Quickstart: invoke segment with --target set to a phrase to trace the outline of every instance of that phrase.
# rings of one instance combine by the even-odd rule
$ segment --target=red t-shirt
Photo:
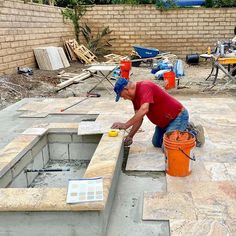
[[[139,110],[142,104],[147,103],[149,103],[149,110],[147,114],[146,114],[150,121],[154,124],[162,128],[166,127],[170,122],[176,118],[181,111],[183,107],[183,105],[173,97],[171,96],[160,87],[154,83],[146,80],[147,81],[141,81],[136,83],[136,88],[135,97],[133,101],[132,100],[133,104],[135,110]]]

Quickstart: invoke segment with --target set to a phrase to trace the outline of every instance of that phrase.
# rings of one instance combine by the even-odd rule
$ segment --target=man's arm
[[[137,132],[142,124],[143,120],[142,118],[142,120],[134,124],[131,129],[129,133],[125,138],[124,141],[124,145],[126,146],[130,146],[133,142],[133,137]]]
[[[148,113],[149,109],[149,103],[144,103],[131,119],[129,120],[125,123],[117,122],[113,124],[111,128],[120,129],[126,129],[132,126],[137,125],[137,127],[139,123],[139,127],[141,126],[143,117]],[[133,129],[132,127],[131,131]]]
[[[128,135],[128,137],[133,138],[133,137],[137,132],[141,126],[143,121],[143,119],[141,119],[141,120],[133,125]]]

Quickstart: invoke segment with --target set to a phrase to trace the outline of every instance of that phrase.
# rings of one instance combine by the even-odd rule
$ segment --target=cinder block
[[[6,171],[6,175],[5,173],[0,179],[0,188],[3,188],[7,187],[12,180],[12,174],[10,169],[7,173]]]
[[[51,160],[65,160],[69,159],[68,146],[70,144],[55,143],[51,143],[53,144],[49,144],[49,155]]]
[[[73,134],[72,135],[72,142],[75,143],[79,143],[83,142],[82,136],[81,135]]]
[[[26,173],[27,181],[27,187],[29,187],[32,182],[36,177],[38,174],[37,172],[28,172]],[[33,162],[29,164],[26,168],[27,169],[33,169]]]
[[[51,143],[68,143],[72,142],[72,138],[70,134],[48,134],[48,142]]]
[[[29,164],[26,168],[27,169],[39,169],[43,168],[43,158],[42,151],[36,155],[33,160],[33,162]],[[39,174],[36,172],[27,172],[27,185],[29,186],[37,176]]]
[[[27,165],[33,161],[32,155],[31,151],[28,151],[11,169],[12,173],[12,177],[14,178],[18,175],[25,169]]]
[[[97,147],[97,144],[91,143],[71,143],[73,144],[69,144],[69,155],[70,160],[91,160],[92,157]]]
[[[47,145],[43,148],[42,152],[43,156],[43,164],[44,166],[48,163],[49,159],[49,152],[48,145]]]
[[[102,135],[103,134],[97,134],[93,135],[83,135],[82,138],[83,143],[99,143],[101,139]]]
[[[44,165],[43,160],[43,151],[42,151],[36,155],[33,160],[33,169],[39,169],[43,168]]]
[[[29,187],[27,185],[27,176],[25,172],[23,170],[12,182],[9,186],[9,188],[25,188]]]
[[[32,148],[32,155],[33,157],[37,155],[38,153],[42,151],[43,147],[47,144],[47,137],[46,135],[41,138],[40,139]]]

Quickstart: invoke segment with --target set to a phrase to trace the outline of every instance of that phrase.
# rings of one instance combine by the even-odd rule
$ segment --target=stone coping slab
[[[104,192],[103,201],[85,203],[71,204],[66,203],[67,188],[0,188],[0,212],[11,211],[17,212],[24,211],[100,211],[105,209],[109,193],[117,162],[119,157],[120,151],[123,146],[123,140],[124,132],[120,131],[117,137],[109,137],[107,133],[104,133],[84,175],[85,178],[99,177],[103,177],[103,188]],[[13,166],[20,158],[22,154],[26,152],[38,141],[41,136],[51,132],[76,132],[78,128],[78,124],[74,123],[51,123],[49,124],[43,124],[36,127],[27,129],[24,134],[20,135],[4,148],[0,153],[0,166],[2,173]]]

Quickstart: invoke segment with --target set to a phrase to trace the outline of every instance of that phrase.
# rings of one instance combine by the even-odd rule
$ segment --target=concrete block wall
[[[162,11],[156,9],[155,6],[147,5],[132,6],[128,5],[99,5],[89,9],[83,19],[84,22],[87,22],[94,32],[106,26],[113,30],[112,37],[117,38],[112,43],[112,51],[119,54],[128,55],[132,52],[132,45],[137,44],[148,47],[153,47],[174,53],[183,58],[186,54],[198,52],[199,53],[205,52],[209,46],[213,46],[217,40],[233,38],[233,30],[236,23],[236,8],[207,9],[203,8],[191,8]],[[29,3],[25,4],[20,0],[0,0],[0,75],[7,74],[14,72],[18,66],[36,66],[33,52],[33,48],[41,46],[62,46],[62,38],[74,38],[74,31],[73,26],[68,19],[64,21],[59,8],[52,6]]]
[[[0,178],[0,187],[2,188],[6,187],[15,188],[26,188],[31,184],[38,174],[37,172],[29,172],[25,173],[24,170],[27,169],[40,169],[44,167],[47,163],[49,159],[49,153],[48,149],[47,136],[43,136],[27,153],[23,155],[20,159],[4,176]]]
[[[53,6],[43,5],[30,3],[24,4],[24,2],[20,0],[1,0],[0,3],[0,75],[15,72],[18,66],[36,66],[32,48],[43,46],[62,46],[62,38],[74,38],[74,29],[69,20],[63,20],[61,13],[61,9]]]
[[[24,172],[25,169],[40,169],[44,167],[50,159],[53,160],[91,160],[92,156],[95,151],[102,136],[101,134],[95,135],[88,135],[80,136],[75,133],[51,133],[42,137],[28,152],[21,157],[19,161],[0,178],[0,188],[10,187],[11,188],[27,188],[33,181],[37,177],[38,173],[36,172]]]
[[[197,52],[202,53],[207,51],[208,46],[213,47],[215,42],[218,40],[227,39],[232,39],[234,35],[233,31],[236,24],[236,8],[224,8],[218,9],[194,8],[178,9],[165,11],[161,11],[155,8],[155,6],[147,5],[132,6],[128,5],[103,5],[91,8],[85,15],[84,20],[95,32],[100,28],[107,26],[113,31],[112,36],[116,38],[116,40],[112,42],[114,52],[119,54],[128,55],[132,50],[132,45],[137,44],[147,47],[154,47],[160,50],[169,51],[183,58],[188,54]]]
[[[49,153],[50,159],[55,160],[91,160],[92,157],[96,149],[101,138],[101,135],[89,135],[79,136],[76,134],[58,134],[60,133],[54,134],[53,133],[48,135]]]

